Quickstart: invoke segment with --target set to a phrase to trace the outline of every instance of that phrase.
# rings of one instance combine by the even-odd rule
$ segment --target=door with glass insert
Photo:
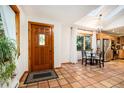
[[[31,58],[32,56],[31,64],[32,68],[31,66],[31,71],[38,71],[42,70],[51,69],[52,67],[52,42],[51,44],[52,40],[51,31],[51,27],[44,26],[38,25],[31,25],[32,30],[31,31],[31,38],[32,36],[31,41]]]

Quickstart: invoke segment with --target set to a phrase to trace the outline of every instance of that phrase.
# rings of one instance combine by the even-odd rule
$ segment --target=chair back
[[[86,52],[85,50],[82,50],[82,58],[83,58],[87,57]]]
[[[91,57],[92,59],[93,55],[92,51],[86,51],[86,55],[87,57]]]
[[[100,52],[99,57],[100,60],[103,61],[103,52]]]

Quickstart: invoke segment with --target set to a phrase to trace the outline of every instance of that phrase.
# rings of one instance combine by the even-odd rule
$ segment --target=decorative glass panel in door
[[[43,34],[39,34],[39,45],[45,45],[45,35]]]

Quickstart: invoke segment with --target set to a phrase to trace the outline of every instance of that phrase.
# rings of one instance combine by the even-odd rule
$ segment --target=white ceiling
[[[78,21],[74,23],[77,25],[78,25],[89,28],[95,29],[97,30],[99,25],[101,24],[103,30],[106,31],[107,31],[107,33],[115,34],[116,35],[124,35],[124,6],[116,5],[107,5],[103,6],[99,6],[99,7],[95,9],[87,15]],[[102,14],[101,21],[99,21],[99,15]],[[113,27],[115,30],[116,31],[113,31]]]
[[[114,21],[118,19],[118,18],[123,16],[124,14],[124,6],[112,5],[108,5],[110,6],[106,5],[104,6],[99,6],[99,7],[95,9],[87,15],[78,21],[74,23],[76,24],[84,26],[93,28],[97,28],[98,24],[98,20],[99,22],[98,18],[100,14],[102,14],[101,21],[103,28],[105,28]]]
[[[27,16],[44,18],[52,19],[57,21],[61,23],[68,24],[72,24],[86,15],[90,12],[98,7],[98,6],[93,5],[89,6],[85,5],[23,5],[21,6],[24,11],[27,15]]]
[[[124,6],[116,5],[106,5],[102,6],[94,5],[21,5],[21,7],[27,16],[39,18],[46,18],[54,20],[59,22],[63,24],[73,24],[84,27],[85,28],[93,29],[97,29],[97,28],[99,24],[98,18],[99,14],[102,14],[101,23],[104,31],[109,31],[109,33],[122,35],[123,34],[124,36],[124,16]],[[118,29],[112,33],[113,29],[114,28]],[[116,20],[121,20],[121,22]],[[115,23],[114,25],[112,24]]]

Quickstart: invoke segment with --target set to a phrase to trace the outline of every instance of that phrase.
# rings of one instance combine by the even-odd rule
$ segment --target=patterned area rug
[[[58,76],[54,70],[44,70],[46,71],[33,72],[29,73],[29,75],[28,75],[26,80],[25,80],[24,84],[27,84],[41,81],[45,80],[54,79],[58,78]]]

